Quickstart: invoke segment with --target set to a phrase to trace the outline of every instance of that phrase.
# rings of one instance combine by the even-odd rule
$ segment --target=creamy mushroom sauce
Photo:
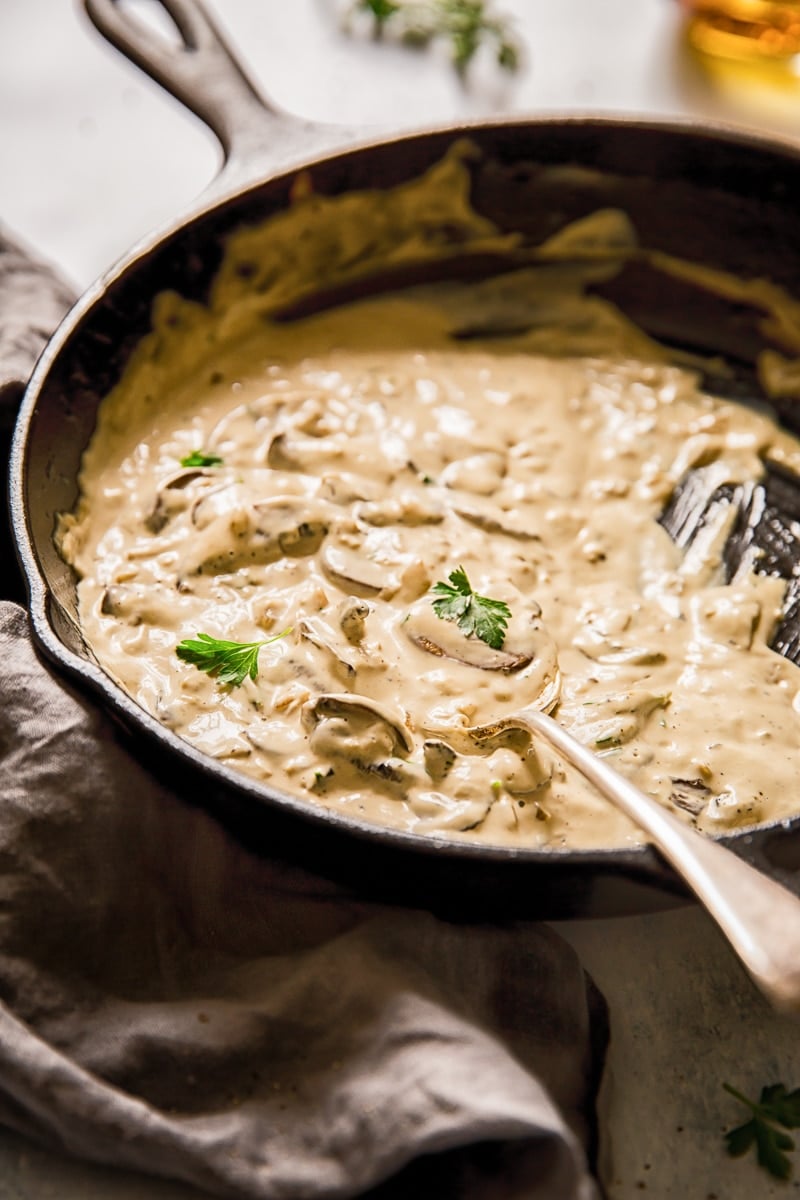
[[[783,599],[783,582],[744,571],[729,585],[719,581],[724,525],[713,525],[684,554],[656,522],[675,484],[694,466],[718,482],[759,478],[766,455],[797,465],[797,444],[766,416],[702,394],[693,372],[673,365],[609,307],[582,295],[587,273],[568,267],[469,287],[441,285],[359,302],[287,324],[213,316],[171,299],[123,382],[105,403],[84,463],[80,505],[62,521],[60,548],[78,572],[81,625],[98,661],[143,707],[202,751],[268,785],[360,819],[420,833],[523,846],[612,847],[641,840],[637,830],[546,748],[515,732],[478,746],[460,731],[536,701],[560,667],[563,694],[555,718],[645,790],[709,833],[785,817],[797,811],[795,750],[800,732],[800,670],[766,647]],[[508,603],[513,618],[498,652],[434,614],[429,589],[462,565],[476,591]],[[258,678],[229,688],[176,657],[176,645],[199,632],[249,642],[292,629],[260,650]],[[548,315],[517,335],[453,341],[474,319],[506,314],[520,295]],[[199,448],[223,459],[214,467],[183,468],[180,460]]]

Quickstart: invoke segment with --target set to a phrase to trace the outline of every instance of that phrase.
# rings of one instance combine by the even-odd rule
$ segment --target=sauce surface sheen
[[[613,847],[641,840],[638,831],[548,750],[516,732],[483,746],[464,745],[457,732],[534,702],[556,660],[564,682],[555,718],[644,789],[710,833],[785,817],[798,810],[792,752],[798,741],[800,671],[766,646],[783,600],[783,581],[744,572],[730,584],[721,583],[720,556],[726,529],[712,525],[687,553],[677,548],[656,521],[673,489],[691,467],[703,466],[719,483],[759,478],[766,454],[795,460],[798,446],[766,416],[702,394],[690,370],[631,357],[630,330],[605,356],[574,354],[558,335],[557,295],[551,333],[453,341],[453,305],[436,288],[360,302],[287,325],[264,323],[213,347],[189,338],[181,369],[159,394],[141,383],[106,400],[83,466],[81,505],[61,523],[61,551],[77,569],[83,630],[100,662],[141,705],[199,749],[271,786],[369,821],[422,833],[525,846]],[[499,653],[434,614],[430,588],[462,566],[476,592],[505,602],[513,613]],[[257,678],[229,688],[176,657],[176,645],[200,632],[247,643],[290,629],[290,634],[261,647]],[[183,468],[180,461],[198,448],[223,460],[212,467]]]

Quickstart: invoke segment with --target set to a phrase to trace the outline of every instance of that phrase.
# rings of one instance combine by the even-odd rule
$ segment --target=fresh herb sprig
[[[400,40],[410,44],[425,46],[439,37],[449,40],[453,63],[459,73],[464,73],[481,46],[487,42],[492,43],[497,64],[504,69],[514,71],[519,65],[520,51],[506,18],[491,14],[489,0],[354,0],[353,10],[370,12],[374,20],[376,34],[395,32]]]
[[[181,458],[180,462],[182,467],[209,467],[222,465],[223,460],[220,456],[200,450],[194,450],[189,454]]]
[[[502,649],[508,622],[512,614],[505,602],[486,597],[474,592],[463,566],[459,567],[448,575],[449,583],[437,582],[431,590],[436,597],[432,602],[435,613],[440,618],[456,622],[460,630],[467,636],[475,636],[494,649]]]
[[[734,1157],[744,1156],[751,1147],[755,1146],[758,1164],[777,1179],[787,1180],[792,1174],[792,1163],[786,1152],[795,1149],[795,1141],[783,1130],[800,1128],[800,1087],[789,1093],[781,1083],[764,1086],[757,1102],[751,1100],[729,1084],[725,1082],[724,1089],[749,1109],[752,1115],[748,1121],[727,1132],[725,1137],[728,1153]]]
[[[292,631],[288,628],[268,639],[247,643],[218,639],[208,634],[199,632],[194,639],[183,639],[176,648],[177,657],[218,679],[220,683],[239,687],[248,676],[255,681],[258,673],[258,658],[261,648],[282,638]]]

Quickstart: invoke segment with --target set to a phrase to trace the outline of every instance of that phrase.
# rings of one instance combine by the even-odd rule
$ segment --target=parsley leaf
[[[258,667],[258,655],[261,647],[276,641],[290,633],[292,629],[288,628],[282,632],[270,638],[250,643],[243,643],[218,639],[205,633],[197,633],[196,639],[184,639],[177,645],[176,652],[179,658],[218,679],[220,683],[240,686],[248,676],[253,680],[257,679]]]
[[[223,459],[217,455],[207,453],[201,450],[195,450],[180,460],[181,466],[186,467],[209,467],[223,464]]]
[[[449,39],[453,64],[462,75],[483,43],[493,42],[497,64],[503,69],[514,71],[519,66],[520,50],[512,35],[506,18],[492,15],[490,0],[353,0],[352,10],[369,12],[373,18],[377,37],[388,31],[395,32],[401,41],[411,45],[426,46],[437,38]]]
[[[449,583],[437,582],[431,590],[437,598],[431,602],[438,617],[456,622],[460,630],[467,636],[474,635],[494,649],[502,648],[508,621],[511,617],[511,612],[505,602],[482,596],[474,592],[463,567],[459,567],[448,575]]]
[[[800,1088],[788,1093],[783,1084],[768,1085],[762,1088],[758,1102],[751,1101],[726,1082],[723,1088],[749,1109],[752,1114],[750,1120],[725,1133],[728,1154],[739,1158],[755,1145],[758,1164],[776,1178],[787,1181],[792,1171],[792,1164],[786,1152],[795,1149],[794,1140],[782,1130],[800,1128]]]

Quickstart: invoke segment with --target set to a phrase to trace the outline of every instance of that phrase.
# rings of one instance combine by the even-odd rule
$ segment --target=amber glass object
[[[701,53],[719,58],[796,67],[800,53],[800,0],[680,0],[690,15],[686,33],[690,44]]]

